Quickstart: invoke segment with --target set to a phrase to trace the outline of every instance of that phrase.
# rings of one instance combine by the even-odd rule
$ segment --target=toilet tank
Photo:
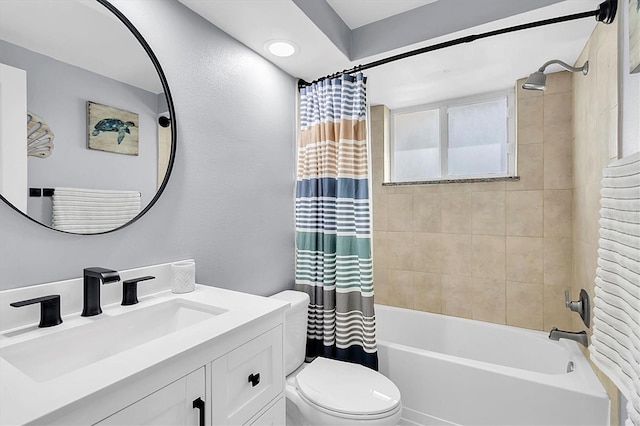
[[[286,290],[270,297],[289,302],[292,305],[285,311],[284,334],[284,345],[285,375],[288,375],[299,367],[305,361],[307,329],[307,323],[308,307],[310,299],[306,293],[290,290]]]

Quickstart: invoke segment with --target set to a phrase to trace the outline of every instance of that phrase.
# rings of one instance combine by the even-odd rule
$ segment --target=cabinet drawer
[[[214,425],[240,425],[245,423],[283,391],[283,381],[282,326],[279,326],[250,341],[211,363],[212,369],[212,417]]]
[[[282,397],[262,414],[256,419],[251,422],[251,426],[280,426],[285,425],[286,421],[286,412],[285,399],[286,398]]]

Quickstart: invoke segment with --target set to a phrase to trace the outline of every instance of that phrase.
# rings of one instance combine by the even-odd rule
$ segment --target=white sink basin
[[[52,333],[45,336],[3,347],[0,352],[1,357],[32,379],[38,382],[45,382],[158,338],[165,336],[228,311],[224,309],[185,300],[175,299],[109,317],[107,313],[90,318],[93,322],[57,332],[52,329]]]

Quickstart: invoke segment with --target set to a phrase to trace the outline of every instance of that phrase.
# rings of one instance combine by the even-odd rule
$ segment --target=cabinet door
[[[164,387],[96,424],[101,425],[200,425],[200,415],[205,416],[205,407],[194,408],[194,401],[198,399],[205,400],[205,368],[201,367],[188,375]]]
[[[246,423],[269,404],[276,399],[283,389],[284,376],[283,367],[282,327],[278,326],[241,346],[222,357],[212,362],[212,424],[217,425],[241,425]]]

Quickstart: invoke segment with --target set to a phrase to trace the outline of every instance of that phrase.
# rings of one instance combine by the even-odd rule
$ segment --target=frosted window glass
[[[506,98],[467,105],[452,107],[448,108],[448,169],[449,175],[460,175],[503,174],[507,172],[507,102]]]
[[[395,115],[394,121],[395,127],[393,149],[392,180],[397,182],[416,181],[440,177],[440,154],[439,143],[440,139],[439,118],[439,111],[436,109]]]

